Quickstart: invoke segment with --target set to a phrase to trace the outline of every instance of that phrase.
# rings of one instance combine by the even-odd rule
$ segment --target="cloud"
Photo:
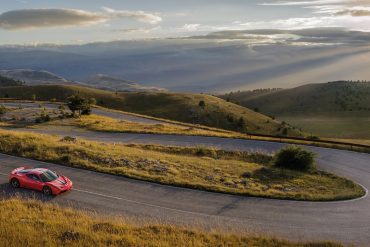
[[[80,10],[70,9],[27,9],[23,10],[17,10],[6,12],[0,15],[0,27],[4,29],[11,30],[28,29],[32,28],[51,27],[62,26],[85,25],[93,24],[95,23],[105,21],[105,19],[103,16],[93,13]]]
[[[189,31],[189,32],[193,31],[197,31],[201,25],[199,24],[186,24],[181,27],[179,29],[183,31]]]
[[[249,45],[283,44],[287,45],[316,46],[324,46],[341,44],[354,45],[352,44],[365,45],[370,45],[370,33],[357,31],[352,31],[341,28],[310,28],[312,29],[290,30],[269,29],[249,30],[235,30],[214,32],[204,36],[196,36],[191,38],[197,39],[220,40],[234,40],[243,41]]]
[[[321,5],[336,4],[340,4],[348,1],[344,0],[314,0],[312,1],[274,1],[260,4],[260,5],[269,6],[306,6]]]
[[[151,24],[155,24],[163,20],[159,15],[145,12],[143,11],[127,11],[115,10],[105,7],[103,12],[91,12],[74,9],[26,9],[9,11],[1,14],[0,17],[0,28],[8,30],[16,30],[40,28],[54,27],[77,26],[90,25],[108,21],[112,19],[132,19]]]
[[[156,24],[162,21],[162,17],[158,14],[150,13],[143,11],[133,11],[119,10],[115,10],[111,8],[106,7],[102,7],[102,9],[106,12],[105,15],[110,18],[130,18],[138,20],[142,22],[148,23],[151,24]]]
[[[126,28],[118,29],[114,29],[110,30],[113,32],[122,33],[130,34],[128,33],[149,33],[153,31],[155,31],[161,29],[160,25],[152,28]]]
[[[306,9],[313,9],[312,14],[313,15],[299,18],[291,18],[276,20],[268,22],[260,22],[240,24],[249,29],[254,28],[262,25],[280,29],[314,28],[319,27],[344,27],[353,30],[370,31],[369,23],[370,23],[370,0],[314,0],[310,1],[306,0],[269,0],[269,1],[259,5],[268,6],[295,6]]]
[[[370,16],[370,10],[366,9],[348,9],[346,10],[340,11],[335,13],[335,15],[341,16],[339,15],[351,15],[353,17],[359,17]]]

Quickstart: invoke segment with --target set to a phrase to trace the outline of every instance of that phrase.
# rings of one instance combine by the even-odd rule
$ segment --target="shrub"
[[[312,136],[308,136],[307,139],[314,140],[319,140],[321,139],[317,136],[311,135]]]
[[[6,113],[7,111],[7,109],[2,105],[0,105],[0,115],[2,115]]]
[[[97,103],[96,99],[94,98],[89,98],[88,101],[90,105],[96,105]]]
[[[40,116],[35,119],[35,123],[41,123],[51,121],[51,118],[49,114],[47,114],[45,110],[43,110],[40,115]]]
[[[274,159],[274,164],[275,166],[294,170],[305,171],[310,170],[315,168],[315,154],[312,152],[306,150],[301,147],[293,145],[291,145],[283,148],[275,154]]]
[[[77,142],[77,138],[69,136],[66,136],[61,139],[59,140],[62,142],[76,143]]]
[[[204,100],[199,101],[199,105],[198,103],[199,107],[201,107],[203,109],[204,109],[206,105]]]

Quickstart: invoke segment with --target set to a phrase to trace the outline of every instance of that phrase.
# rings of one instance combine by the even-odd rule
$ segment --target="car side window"
[[[27,174],[27,177],[35,181],[40,181],[40,179],[34,174]]]

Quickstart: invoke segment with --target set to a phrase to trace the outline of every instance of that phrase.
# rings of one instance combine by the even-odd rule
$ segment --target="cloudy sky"
[[[201,35],[216,31],[229,30],[262,29],[295,29],[325,27],[343,27],[351,30],[370,31],[370,0],[236,0],[188,0],[184,1],[162,0],[88,0],[1,0],[0,11],[0,44],[25,44],[54,43],[63,44],[130,39],[176,37]]]

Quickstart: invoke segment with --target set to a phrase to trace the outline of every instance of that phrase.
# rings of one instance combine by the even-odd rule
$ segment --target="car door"
[[[38,190],[40,190],[41,191],[43,187],[43,184],[41,180],[38,175],[34,174],[27,174],[26,177],[24,187],[31,189]]]

